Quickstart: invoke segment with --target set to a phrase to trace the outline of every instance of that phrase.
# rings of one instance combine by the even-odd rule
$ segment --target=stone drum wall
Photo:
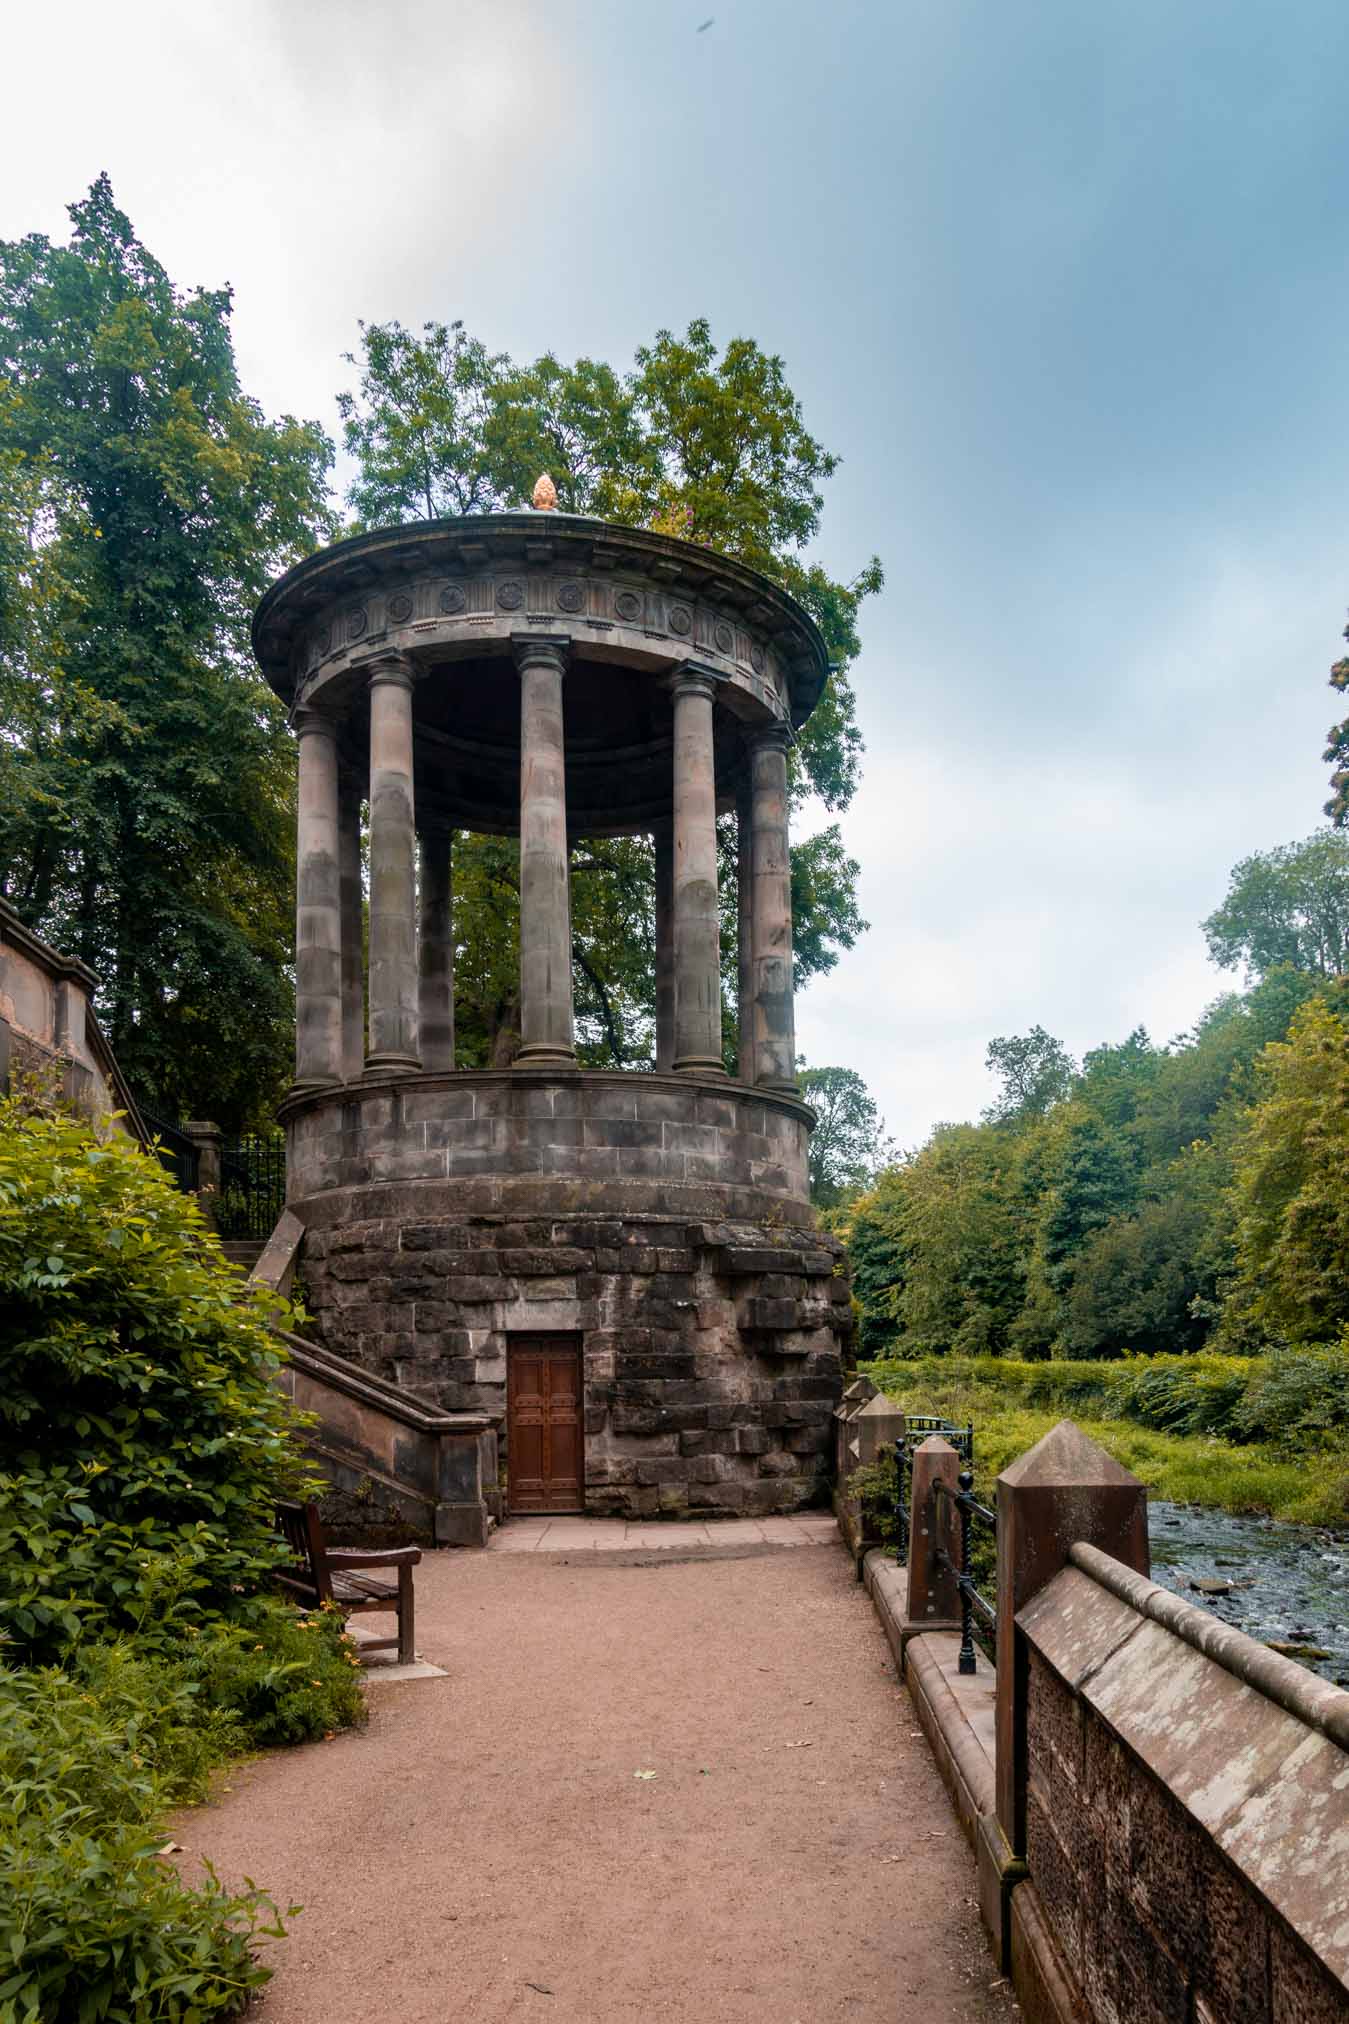
[[[852,1311],[840,1245],[814,1228],[804,1177],[809,1112],[797,1101],[717,1080],[612,1073],[549,1074],[511,1071],[408,1076],[291,1098],[286,1106],[292,1206],[307,1225],[300,1265],[310,1308],[326,1346],[446,1411],[485,1411],[497,1421],[508,1472],[507,1363],[512,1338],[556,1333],[578,1339],[583,1357],[585,1510],[598,1516],[791,1511],[826,1495],[832,1425]]]

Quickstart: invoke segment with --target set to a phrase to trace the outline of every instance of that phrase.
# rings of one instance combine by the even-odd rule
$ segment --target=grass
[[[1155,1498],[1336,1528],[1349,1523],[1349,1441],[1340,1429],[1298,1431],[1278,1440],[1234,1440],[1211,1432],[1178,1432],[1141,1424],[1126,1415],[1149,1390],[1138,1382],[1183,1364],[1187,1392],[1227,1395],[1232,1388],[1231,1358],[1131,1359],[1113,1365],[932,1358],[912,1362],[878,1361],[861,1368],[902,1409],[974,1423],[979,1493],[985,1495],[998,1472],[1030,1447],[1059,1420],[1067,1416],[1141,1480]],[[1266,1376],[1253,1359],[1240,1373],[1248,1389]]]

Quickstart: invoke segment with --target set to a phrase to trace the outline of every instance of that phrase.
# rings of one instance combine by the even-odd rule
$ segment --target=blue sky
[[[1239,856],[1309,833],[1327,796],[1321,746],[1336,700],[1324,683],[1349,603],[1342,468],[1348,431],[1349,12],[1341,2],[902,0],[461,0],[233,0],[191,9],[139,0],[111,9],[78,0],[6,24],[15,73],[31,82],[0,139],[0,234],[64,230],[63,208],[105,167],[141,235],[182,284],[233,282],[242,377],[268,408],[334,419],[357,318],[461,317],[495,348],[626,358],[654,329],[706,314],[720,338],[745,332],[783,355],[812,429],[845,460],[829,489],[819,553],[839,573],[881,554],[888,588],[867,610],[857,684],[869,761],[846,824],[872,932],[798,1007],[808,1058],[859,1067],[901,1143],[987,1102],[986,1039],[1042,1022],[1077,1052],[1140,1023],[1168,1038],[1232,981],[1210,968],[1199,928]]]

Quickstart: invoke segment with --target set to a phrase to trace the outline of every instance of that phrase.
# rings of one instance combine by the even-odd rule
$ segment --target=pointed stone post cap
[[[545,472],[538,479],[533,490],[532,502],[536,511],[553,511],[557,509],[558,495],[554,483],[549,474]]]
[[[1141,1490],[1140,1481],[1089,1437],[1072,1420],[1061,1420],[998,1476],[998,1482],[1013,1487],[1127,1487]]]

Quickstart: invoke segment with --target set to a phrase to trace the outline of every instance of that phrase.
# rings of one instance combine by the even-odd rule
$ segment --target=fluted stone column
[[[668,819],[657,824],[654,833],[655,905],[655,969],[656,1069],[661,1072],[671,1072],[675,1054],[675,979],[673,933],[673,879],[674,845],[672,822]]]
[[[347,1081],[360,1077],[364,1061],[365,1011],[363,929],[363,893],[360,818],[362,796],[360,782],[354,774],[344,771],[339,773],[338,842],[341,931],[341,992],[342,1074]]]
[[[737,1045],[737,1076],[743,1082],[753,1081],[753,929],[752,783],[748,771],[737,788]]]
[[[447,1070],[455,1067],[454,988],[454,944],[452,924],[452,829],[444,822],[425,826],[421,837],[420,926],[420,1043],[422,1067],[427,1070]]]
[[[688,670],[677,677],[674,684],[674,878],[675,1071],[724,1075],[722,1048],[712,679]]]
[[[369,1047],[366,1070],[416,1069],[419,1065],[418,1049],[414,791],[413,787],[412,666],[403,656],[391,656],[375,664],[370,673],[370,878]]]
[[[520,901],[521,1045],[515,1060],[521,1065],[575,1067],[574,1052],[568,842],[566,816],[563,685],[567,656],[566,644],[557,640],[524,637],[513,642],[521,682]]]
[[[293,719],[298,739],[296,967],[296,1083],[302,1087],[320,1086],[341,1081],[341,943],[338,832],[338,774],[336,725],[317,711],[302,708]]]
[[[751,741],[752,839],[753,1079],[756,1085],[796,1093],[791,885],[789,848],[787,758],[790,735],[784,725],[772,725],[756,733]]]

